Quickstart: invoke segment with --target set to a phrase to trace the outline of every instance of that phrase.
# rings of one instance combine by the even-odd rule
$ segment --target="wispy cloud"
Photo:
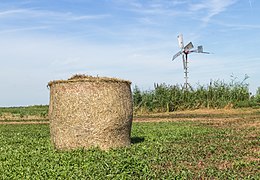
[[[186,1],[182,1],[182,2],[177,0],[173,1],[164,1],[158,0],[160,1],[155,1],[143,2],[136,0],[131,1],[123,0],[118,1],[114,0],[114,4],[116,4],[116,6],[120,7],[124,10],[129,11],[140,14],[145,15],[156,15],[173,16],[179,14],[179,12],[175,7],[184,3],[186,3]]]
[[[99,15],[88,15],[76,16],[74,15],[70,17],[68,17],[68,20],[76,21],[83,20],[89,20],[102,19],[107,18],[112,16],[108,14],[101,14]]]
[[[252,4],[251,0],[249,0],[249,4],[252,9]]]
[[[199,3],[190,5],[190,10],[193,12],[201,12],[206,11],[206,14],[203,13],[204,18],[203,16],[202,20],[205,24],[209,23],[209,22],[212,18],[212,17],[217,15],[225,11],[230,6],[236,3],[238,1],[236,0],[209,0],[205,1],[205,0]]]
[[[37,27],[32,27],[18,28],[13,28],[2,30],[0,30],[0,34],[9,33],[17,32],[24,31],[40,30],[41,30],[50,28],[47,26],[35,26]]]
[[[13,18],[15,21],[15,18],[22,18],[26,19],[35,18],[40,18],[57,20],[64,21],[72,21],[85,20],[98,19],[102,19],[110,17],[110,15],[108,14],[77,14],[70,12],[62,12],[46,10],[30,9],[12,9],[10,10],[0,11],[0,18]]]
[[[23,14],[28,12],[28,9],[11,9],[13,10],[9,10],[1,11],[0,14],[0,18],[11,16],[16,15]]]
[[[260,29],[260,25],[258,24],[242,24],[236,23],[238,24],[232,23],[226,23],[220,22],[216,22],[216,24],[229,28],[226,30],[229,31],[232,29],[233,30],[249,30],[256,29]],[[223,29],[222,29],[223,31],[225,30]]]
[[[94,21],[94,23],[100,20],[112,17],[108,14],[88,14],[83,12],[79,13],[71,12],[65,12],[46,10],[40,10],[35,8],[27,9],[18,8],[16,9],[0,10],[0,23],[3,24],[0,29],[0,34],[7,33],[11,33],[23,31],[35,31],[45,29],[50,29],[48,30],[57,29],[61,31],[69,31],[73,30],[73,32],[83,31],[79,28],[86,25],[86,21]]]
[[[84,20],[97,19],[101,19],[109,17],[109,14],[77,14],[70,12],[63,12],[46,10],[28,9],[14,9],[10,10],[0,11],[0,17],[6,17],[10,16],[17,17],[21,17],[21,15],[26,16],[23,18],[33,18],[38,17],[51,18],[63,20]]]

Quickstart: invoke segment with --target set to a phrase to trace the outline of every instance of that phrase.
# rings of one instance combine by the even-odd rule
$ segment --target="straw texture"
[[[133,107],[131,90],[130,86],[131,82],[112,78],[94,77],[82,75],[76,75],[67,80],[52,81],[48,84],[50,88],[50,96],[49,115],[50,123],[51,139],[56,149],[63,150],[80,148],[99,147],[104,150],[112,148],[127,146],[131,143],[130,139],[133,111]]]

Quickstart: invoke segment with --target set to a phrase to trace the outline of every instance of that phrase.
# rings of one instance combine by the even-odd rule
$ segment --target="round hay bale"
[[[133,106],[131,90],[130,86],[131,82],[112,78],[84,76],[85,75],[76,75],[67,80],[50,81],[48,85],[50,88],[50,98],[49,113],[50,125],[51,139],[56,149],[63,150],[81,148],[98,147],[103,150],[106,150],[110,148],[122,147],[130,145],[131,141],[130,139],[133,111]]]

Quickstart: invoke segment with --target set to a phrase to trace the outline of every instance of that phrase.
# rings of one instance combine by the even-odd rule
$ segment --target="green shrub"
[[[255,99],[256,103],[260,103],[260,88],[259,86],[256,92]]]
[[[247,75],[243,81],[236,81],[236,78],[233,78],[230,83],[218,80],[209,82],[209,85],[205,85],[203,86],[198,84],[196,87],[192,87],[188,89],[184,89],[181,85],[175,85],[157,84],[154,86],[154,90],[146,91],[141,92],[136,85],[133,91],[134,107],[136,112],[141,109],[146,111],[155,112],[168,112],[178,110],[192,109],[205,108],[223,108],[231,104],[234,107],[251,107],[257,105],[252,101],[247,83],[244,83],[248,77]],[[255,102],[260,102],[260,88],[255,98]]]

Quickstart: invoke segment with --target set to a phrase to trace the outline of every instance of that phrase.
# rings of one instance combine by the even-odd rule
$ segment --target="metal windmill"
[[[188,82],[188,54],[195,52],[196,53],[202,53],[209,54],[209,52],[204,52],[203,50],[203,46],[198,46],[197,49],[193,49],[194,47],[192,43],[193,42],[189,42],[185,47],[184,44],[183,39],[183,35],[181,34],[177,36],[178,41],[180,49],[180,51],[173,56],[172,61],[178,57],[178,56],[182,55],[183,62],[184,74],[185,83],[184,84],[184,88],[187,90],[190,86]]]

